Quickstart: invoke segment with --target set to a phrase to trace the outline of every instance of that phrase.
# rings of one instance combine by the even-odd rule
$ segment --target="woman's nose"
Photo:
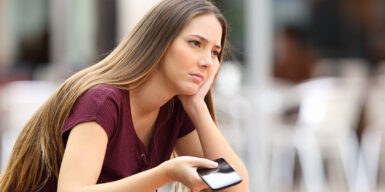
[[[202,67],[207,68],[211,66],[212,66],[213,62],[211,54],[211,50],[209,54],[205,53],[204,55],[203,53],[199,61],[199,66]]]

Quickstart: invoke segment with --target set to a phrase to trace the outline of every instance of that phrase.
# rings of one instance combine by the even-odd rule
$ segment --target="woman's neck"
[[[134,89],[130,90],[130,98],[131,108],[135,109],[135,112],[140,116],[149,114],[159,111],[160,107],[162,106],[175,96],[175,93],[169,88],[160,74],[155,72],[151,75],[140,85]]]

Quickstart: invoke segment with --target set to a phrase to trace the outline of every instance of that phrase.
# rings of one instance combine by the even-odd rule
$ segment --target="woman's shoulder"
[[[82,103],[82,105],[86,105],[91,107],[93,106],[97,106],[110,103],[118,106],[124,103],[124,101],[128,99],[128,92],[115,86],[106,84],[100,84],[92,87],[86,91],[78,98],[77,103],[78,104]]]
[[[126,90],[123,90],[115,86],[107,84],[99,84],[94,86],[84,93],[84,96],[87,97],[91,96],[94,97],[105,98],[107,97],[120,98],[128,94]]]
[[[115,86],[108,84],[99,84],[97,85],[96,85],[91,88],[90,88],[88,92],[95,92],[112,93],[122,93],[120,92],[124,91],[119,88]]]

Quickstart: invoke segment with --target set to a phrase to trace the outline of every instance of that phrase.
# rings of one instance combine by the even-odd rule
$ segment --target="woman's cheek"
[[[210,68],[210,75],[214,75],[214,77],[219,70],[220,64],[221,63],[217,62],[213,65],[214,66]],[[213,74],[214,73],[216,74]]]
[[[188,49],[189,48],[184,47],[186,46],[182,46],[175,51],[176,52],[176,56],[178,59],[178,60],[183,62],[190,61],[191,54]]]

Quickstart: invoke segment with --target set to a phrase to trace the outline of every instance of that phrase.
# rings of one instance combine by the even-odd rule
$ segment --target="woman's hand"
[[[209,187],[204,183],[204,182],[199,176],[197,172],[197,168],[200,167],[211,168],[215,168],[219,165],[215,162],[207,159],[188,156],[182,156],[166,161],[160,165],[166,172],[166,174],[171,180],[180,182],[189,188],[193,191],[199,191]]]
[[[211,74],[206,81],[205,81],[194,95],[178,95],[178,97],[182,104],[184,108],[187,113],[191,113],[188,111],[192,111],[194,109],[190,109],[197,104],[204,103],[204,99],[212,85],[215,77],[217,73],[219,68],[219,64],[215,65],[212,65],[212,72]]]

